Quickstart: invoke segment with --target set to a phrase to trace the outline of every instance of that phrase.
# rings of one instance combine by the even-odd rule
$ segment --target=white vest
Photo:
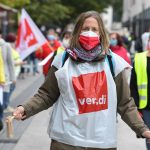
[[[52,65],[60,69],[55,73],[60,91],[60,95],[54,107],[50,121],[49,127],[49,131],[50,138],[63,143],[75,146],[87,147],[100,148],[112,148],[117,147],[116,121],[117,101],[116,86],[110,70],[109,64],[106,59],[101,62],[91,62],[80,63],[72,61],[69,57],[62,68],[62,55],[57,55]],[[116,76],[124,69],[131,66],[122,59],[122,58],[117,55],[113,53],[113,60],[115,75]]]

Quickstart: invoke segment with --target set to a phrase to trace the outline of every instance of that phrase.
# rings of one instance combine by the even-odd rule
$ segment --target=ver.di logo
[[[108,93],[107,84],[106,75],[104,71],[101,72],[91,73],[78,76],[79,77],[73,77],[72,81],[73,87],[75,91],[76,98],[79,110],[79,114],[86,113],[94,112],[103,110],[108,109]]]

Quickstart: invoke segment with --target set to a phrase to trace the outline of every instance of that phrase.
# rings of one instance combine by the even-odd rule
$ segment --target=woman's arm
[[[130,91],[129,86],[126,79],[124,71],[117,76],[115,80],[116,83],[117,93],[118,104],[117,108],[118,112],[121,116],[122,119],[135,131],[138,136],[142,136],[145,131],[149,130],[145,124],[144,123],[141,117],[138,113],[137,108],[132,97],[130,97]]]
[[[58,69],[52,66],[49,71],[48,75],[45,81],[42,86],[41,86],[36,94],[28,101],[24,104],[20,106],[15,110],[13,114],[17,120],[18,119],[25,119],[38,113],[39,112],[49,108],[50,107],[56,102],[59,96],[60,95],[57,81],[55,76],[55,72]],[[18,116],[20,117],[18,118],[16,117]],[[22,115],[22,118],[20,118],[21,117]],[[21,116],[20,115],[21,113]]]

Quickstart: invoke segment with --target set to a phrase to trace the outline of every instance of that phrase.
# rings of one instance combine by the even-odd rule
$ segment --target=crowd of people
[[[24,120],[43,110],[47,109],[55,104],[49,126],[49,134],[52,140],[51,150],[61,150],[61,147],[73,150],[83,148],[104,150],[116,150],[117,146],[116,136],[117,112],[121,115],[122,119],[131,127],[138,137],[146,138],[146,142],[147,150],[150,150],[150,94],[149,90],[150,84],[150,31],[143,33],[141,37],[136,39],[123,36],[116,32],[107,33],[99,13],[92,11],[88,11],[79,16],[75,24],[74,29],[66,27],[60,36],[53,27],[47,31],[46,37],[49,43],[49,48],[44,48],[40,47],[28,56],[25,60],[21,60],[20,56],[15,47],[16,35],[13,33],[9,33],[4,39],[0,32],[0,119],[0,130],[3,130],[3,113],[8,112],[13,112],[15,119]],[[18,78],[25,79],[25,73],[29,73],[30,69],[25,66],[33,64],[33,75],[39,74],[38,65],[38,61],[44,60],[52,51],[54,52],[52,57],[43,65],[43,75],[45,76],[45,80],[35,95],[27,102],[20,105],[15,109],[10,106],[10,101],[11,95],[15,88],[16,82]]]

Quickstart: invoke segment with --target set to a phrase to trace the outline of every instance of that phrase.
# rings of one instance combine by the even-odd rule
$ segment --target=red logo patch
[[[108,95],[107,84],[106,75],[104,71],[100,72],[92,73],[81,75],[78,77],[73,77],[72,81],[73,87],[75,91],[76,98],[79,110],[79,114],[85,113],[94,112],[102,110],[108,109]]]
[[[25,26],[26,30],[26,33],[24,39],[27,43],[28,48],[29,47],[36,44],[37,42],[36,38],[27,20],[28,19],[24,19]]]

